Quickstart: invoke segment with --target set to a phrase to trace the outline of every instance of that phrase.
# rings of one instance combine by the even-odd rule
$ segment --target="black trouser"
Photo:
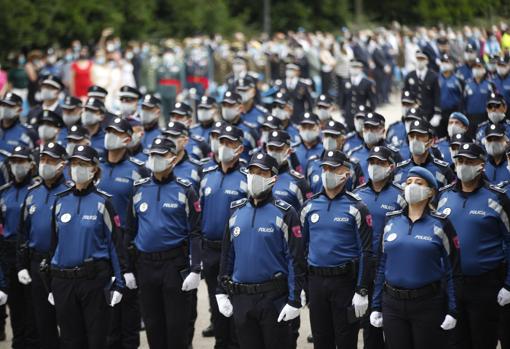
[[[497,347],[499,317],[501,308],[497,302],[497,295],[503,284],[498,271],[493,271],[477,277],[473,277],[465,276],[461,285],[457,287],[458,291],[457,308],[458,306],[458,322],[452,339],[455,345],[454,347],[460,349],[491,349]]]
[[[383,349],[385,348],[383,332],[382,328],[376,328],[370,324],[370,318],[371,308],[369,307],[365,316],[361,320],[360,324],[363,329],[364,349]],[[370,280],[374,280],[377,264],[377,259],[371,259],[371,264],[370,268],[371,272]],[[373,282],[369,288],[369,300],[371,300],[373,295],[374,286]]]
[[[132,289],[125,288],[123,291],[122,301],[114,307],[110,309],[110,324],[108,336],[108,349],[135,349],[139,347],[140,343],[140,332],[141,319],[138,295],[138,289]]]
[[[198,315],[197,310],[198,299],[197,294],[197,289],[189,291],[190,295],[191,293],[191,298],[190,315],[188,325],[188,346],[191,346],[192,344],[195,331],[195,325],[197,318]]]
[[[142,314],[146,329],[148,342],[150,349],[184,349],[188,347],[189,329],[192,301],[192,294],[181,290],[183,280],[180,271],[186,269],[188,264],[183,252],[182,256],[171,259],[156,261],[147,259],[142,256],[138,257],[137,264],[138,285],[140,290],[140,301]]]
[[[510,349],[510,305],[505,305],[507,306],[501,307],[501,309],[499,325],[499,337],[501,344],[501,349]]]
[[[219,249],[211,248],[204,244],[202,252],[203,266],[203,271],[208,290],[209,300],[212,317],[212,321],[214,329],[215,343],[214,349],[219,349],[234,348],[238,347],[235,338],[235,333],[233,319],[224,317],[219,311],[215,295],[218,282],[217,280],[219,272],[221,252],[221,245]]]
[[[326,276],[310,275],[308,280],[310,319],[314,345],[314,349],[327,349],[333,348],[357,349],[357,343],[358,323],[349,323],[347,313],[347,308],[351,306],[355,290],[355,281],[351,273],[345,275],[335,276]]]
[[[45,280],[43,281],[40,271],[40,259],[36,258],[31,258],[30,265],[30,274],[32,281],[30,285],[34,316],[38,334],[39,333],[40,347],[44,349],[53,349],[59,347],[59,338],[55,308],[48,301],[48,287],[51,285],[47,285]]]
[[[2,269],[4,273],[7,285],[8,300],[7,305],[9,308],[9,313],[13,336],[12,343],[12,348],[16,349],[21,348],[39,348],[39,341],[35,323],[31,296],[30,285],[22,285],[18,280],[15,258],[16,250],[15,243],[11,242],[3,241],[0,254],[2,265]]]
[[[443,330],[440,326],[445,319],[447,306],[445,297],[441,291],[431,296],[408,300],[404,300],[395,298],[384,291],[382,300],[383,326],[387,347],[390,349],[440,349],[448,347],[448,332]]]
[[[61,344],[61,349],[82,348],[99,349],[107,347],[107,339],[109,319],[109,306],[107,303],[107,299],[111,277],[111,271],[107,269],[98,272],[94,278],[63,278],[53,275],[51,286],[54,297],[58,324],[60,328]]]
[[[287,301],[288,295],[288,291],[272,291],[258,294],[237,294],[232,297],[234,324],[241,349],[284,349],[289,347],[291,340],[291,322],[284,321],[276,322],[280,313]]]

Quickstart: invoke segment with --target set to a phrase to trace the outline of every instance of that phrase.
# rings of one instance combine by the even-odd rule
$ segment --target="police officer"
[[[495,86],[495,90],[504,97],[506,104],[510,104],[510,58],[508,55],[504,55],[498,58],[496,65],[496,73],[492,80]]]
[[[1,217],[0,217],[3,230],[2,239],[0,245],[0,262],[7,284],[8,304],[13,335],[12,344],[13,348],[37,348],[39,344],[29,287],[19,282],[16,255],[16,246],[18,235],[18,229],[21,217],[21,209],[29,187],[34,184],[33,175],[36,169],[31,149],[23,146],[16,146],[8,158],[8,165],[13,179],[0,188]]]
[[[311,96],[311,93],[313,89],[313,85],[312,81],[301,76],[301,70],[299,66],[293,62],[288,62],[285,67],[285,78],[281,84],[280,91],[287,94],[292,104],[291,122],[298,125],[304,112],[310,112],[313,107],[313,100]]]
[[[189,135],[188,131],[188,141],[186,145],[186,149],[188,152],[189,156],[199,160],[207,156],[210,151],[207,144],[207,140],[201,136],[194,134]],[[171,122],[178,122],[184,124],[189,131],[192,124],[192,119],[193,109],[186,103],[179,102],[175,104],[174,108],[171,113],[170,118]]]
[[[341,151],[325,151],[322,160],[322,178],[324,190],[312,197],[305,205],[301,212],[301,222],[303,226],[303,239],[308,252],[308,293],[310,304],[310,317],[313,339],[315,348],[357,348],[357,319],[362,317],[368,308],[369,262],[371,255],[372,231],[372,220],[367,208],[359,197],[345,190],[345,184],[351,168],[348,159]],[[348,314],[352,310],[353,314]]]
[[[131,122],[131,120],[139,118],[138,111],[138,105],[139,101],[142,97],[142,94],[136,88],[129,86],[122,86],[118,94],[120,102],[119,111],[119,115],[124,118]]]
[[[460,78],[465,82],[473,78],[473,72],[472,70],[477,57],[477,53],[475,47],[470,43],[468,43],[465,48],[464,53],[464,63],[456,69],[456,75]]]
[[[244,133],[235,126],[227,125],[222,128],[219,138],[218,163],[204,168],[204,176],[201,182],[201,204],[203,212],[202,217],[203,249],[203,272],[207,286],[211,310],[214,335],[216,342],[214,347],[218,349],[229,348],[235,345],[235,338],[232,321],[220,314],[215,296],[218,285],[218,277],[220,265],[221,247],[224,230],[230,216],[230,203],[245,197],[247,188],[246,173],[239,160],[243,150],[242,138]]]
[[[473,67],[473,78],[468,80],[465,85],[464,92],[464,109],[466,114],[470,120],[470,123],[473,131],[477,130],[480,124],[486,120],[486,107],[490,97],[494,90],[493,83],[487,79],[484,64],[480,59],[476,58]]]
[[[498,323],[500,308],[510,303],[510,269],[504,270],[504,263],[510,262],[510,250],[504,246],[510,244],[510,229],[508,219],[510,211],[510,203],[502,190],[489,184],[484,178],[483,173],[486,157],[482,147],[472,143],[464,143],[454,157],[458,181],[444,188],[439,199],[438,210],[447,216],[457,232],[462,255],[461,266],[463,277],[459,286],[458,309],[458,324],[454,340],[456,346],[464,348],[496,348],[498,335]]]
[[[66,140],[66,151],[68,155],[73,153],[74,149],[77,145],[90,145],[90,139],[88,131],[85,127],[78,125],[73,125],[70,129],[67,135]],[[66,175],[66,173],[63,174]]]
[[[373,224],[372,251],[377,251],[383,230],[385,219],[387,213],[405,207],[402,188],[393,181],[394,173],[396,165],[394,160],[392,151],[385,147],[381,146],[376,146],[370,152],[368,158],[368,164],[369,180],[354,191],[367,206],[372,218]],[[384,342],[382,330],[370,326],[369,322],[364,319],[361,324],[364,330],[363,332],[365,348],[369,349],[384,348]],[[371,270],[375,273],[377,262],[376,258],[372,258]],[[373,293],[373,285],[370,285],[369,290],[370,297]]]
[[[508,163],[505,152],[509,144],[509,140],[505,133],[505,129],[502,124],[491,124],[486,126],[484,142],[485,148],[488,156],[486,161],[484,170],[486,179],[491,183],[497,185],[502,182],[510,179],[510,174],[507,168]]]
[[[273,101],[272,106],[271,114],[280,120],[282,125],[282,129],[286,131],[289,135],[293,143],[299,142],[299,132],[297,128],[290,122],[290,118],[293,113],[293,106],[289,97],[290,96],[282,91],[277,92]]]
[[[405,141],[407,137],[407,133],[408,129],[406,126],[406,117],[408,113],[411,108],[417,108],[417,103],[415,97],[408,91],[404,90],[401,95],[402,119],[390,125],[387,130],[386,137],[386,141],[396,147],[400,147]]]
[[[148,149],[152,143],[155,138],[161,134],[161,131],[159,127],[159,122],[161,115],[162,111],[161,106],[161,100],[157,97],[150,94],[146,94],[142,100],[140,115],[140,121],[143,128],[143,136],[141,140],[141,145],[143,149]]]
[[[454,282],[460,276],[458,256],[458,240],[454,228],[445,215],[435,211],[428,205],[438,189],[437,183],[432,173],[423,167],[414,167],[407,173],[405,196],[408,206],[404,209],[388,213],[386,223],[379,247],[379,259],[370,322],[375,327],[383,326],[386,342],[389,348],[401,349],[408,348],[448,348],[448,335],[446,331],[453,329],[457,322],[457,306]]]
[[[59,93],[63,90],[64,86],[61,80],[56,76],[52,75],[44,76],[40,82],[39,99],[42,103],[32,108],[29,112],[27,116],[28,123],[33,126],[34,126],[39,122],[38,117],[43,110],[49,110],[55,112],[60,118],[62,115],[62,109],[59,104]]]
[[[429,123],[424,120],[416,120],[411,124],[408,136],[411,154],[411,158],[398,163],[396,168],[395,181],[399,183],[403,182],[407,178],[407,174],[410,169],[416,166],[420,166],[426,168],[433,174],[440,186],[444,186],[452,182],[455,178],[454,174],[450,168],[448,163],[434,157],[429,150],[431,147],[434,140],[432,136],[432,131]]]
[[[477,142],[482,143],[482,141],[485,136],[484,132],[487,126],[491,124],[502,124],[505,128],[505,134],[510,138],[510,120],[506,119],[507,106],[506,102],[501,94],[497,93],[491,93],[486,105],[486,110],[488,118],[489,119],[479,124],[476,134],[476,138]]]
[[[219,111],[217,103],[215,98],[208,96],[202,96],[199,103],[197,107],[197,116],[198,124],[194,125],[190,129],[191,134],[198,136],[202,138],[207,142],[209,142],[209,133],[210,133],[214,123],[220,119]]]
[[[73,125],[81,124],[81,114],[83,109],[83,105],[81,99],[70,96],[66,96],[62,104],[62,119],[64,126],[59,133],[58,142],[63,145],[67,144],[66,143],[66,138],[69,130]]]
[[[88,88],[87,97],[88,98],[94,98],[100,100],[103,104],[107,105],[107,101],[106,101],[108,93],[108,91],[104,88],[100,86],[96,85],[93,85]],[[105,125],[118,116],[107,109],[105,107],[105,117],[103,121],[104,126]]]
[[[455,135],[467,134],[469,130],[469,121],[467,117],[463,114],[459,112],[454,112],[449,115],[448,119],[447,132],[448,136],[438,140],[436,143],[437,148],[441,154],[442,159],[452,165],[453,161],[452,155],[450,151],[451,143],[454,139]]]
[[[295,153],[298,159],[301,168],[305,169],[307,168],[309,159],[313,156],[322,154],[324,148],[321,140],[320,127],[320,122],[316,114],[307,112],[302,116],[298,127],[300,138],[300,142],[293,145]]]
[[[467,143],[472,143],[475,141],[466,134],[456,134],[454,136],[450,142],[449,149],[450,154],[452,159],[452,164],[451,162],[450,167],[456,174],[455,168],[456,162],[453,160],[455,155],[457,154],[462,144]]]
[[[57,194],[66,190],[71,186],[64,177],[63,173],[65,169],[67,154],[64,147],[54,142],[50,142],[44,145],[41,149],[38,171],[42,180],[29,187],[22,209],[22,217],[20,221],[17,248],[17,261],[18,279],[21,284],[30,285],[31,298],[34,310],[34,315],[41,348],[48,349],[59,347],[59,339],[55,309],[48,301],[49,286],[46,282],[46,275],[40,274],[40,262],[49,255],[51,240],[51,216],[54,202]]]
[[[51,291],[47,300],[55,306],[61,339],[61,348],[80,348],[84,346],[99,348],[106,348],[108,329],[108,305],[113,307],[121,301],[124,284],[120,268],[119,255],[122,251],[119,218],[113,207],[110,196],[96,187],[95,182],[100,179],[101,172],[98,154],[94,148],[80,145],[75,148],[70,158],[71,178],[76,185],[58,194],[53,206],[52,221],[52,236],[49,261],[43,260],[41,266],[51,278]]]
[[[43,110],[38,117],[38,124],[37,128],[40,144],[43,145],[51,142],[55,142],[59,139],[59,135],[62,129],[63,125],[62,119],[55,113],[50,110]]]
[[[123,235],[126,229],[126,215],[133,190],[134,182],[149,175],[148,171],[140,161],[135,158],[129,156],[127,147],[131,140],[132,128],[127,119],[116,117],[105,127],[105,147],[106,151],[105,158],[101,159],[101,176],[98,188],[112,195],[111,202],[115,210],[119,214],[120,224],[119,233]],[[138,303],[136,279],[132,271],[127,272],[125,264],[122,271],[126,287],[123,293],[123,300],[120,305],[112,309],[108,341],[108,348],[137,348],[139,344],[140,311]]]
[[[203,164],[203,169],[209,168],[214,165],[218,165],[220,161],[218,157],[219,155],[219,147],[220,143],[219,141],[219,137],[222,131],[223,126],[226,126],[226,122],[218,121],[213,125],[209,134],[209,144],[211,151],[208,157],[201,160]],[[243,162],[243,160],[241,157],[240,161]]]
[[[441,58],[440,71],[439,78],[440,98],[441,116],[442,114],[441,122],[437,129],[437,136],[440,138],[447,136],[447,124],[452,113],[462,110],[463,100],[463,81],[456,76],[454,70],[454,64],[450,56],[444,54]]]
[[[192,184],[187,180],[176,177],[173,171],[176,161],[177,153],[174,142],[164,138],[156,138],[149,150],[148,168],[152,171],[152,176],[136,182],[133,197],[133,203],[128,213],[128,240],[131,247],[137,250],[136,270],[138,277],[137,284],[140,290],[140,303],[147,334],[149,346],[155,348],[166,348],[170,347],[184,349],[188,346],[188,334],[192,303],[192,295],[190,291],[198,287],[200,279],[201,247],[200,219],[201,206]]]
[[[255,125],[262,123],[265,114],[267,114],[267,110],[263,107],[256,104],[257,91],[256,84],[257,83],[256,79],[249,75],[239,79],[235,83],[236,91],[241,97],[243,105],[243,109],[242,120]]]
[[[101,157],[104,153],[104,141],[105,133],[103,129],[103,122],[105,118],[105,107],[103,103],[99,99],[93,98],[89,98],[84,106],[84,109],[81,116],[81,120],[82,124],[88,131],[91,142],[91,145],[98,153]]]
[[[37,138],[36,132],[30,127],[20,122],[20,117],[23,102],[21,97],[9,91],[0,101],[0,114],[1,118],[0,123],[1,128],[0,141],[0,145],[3,150],[10,152],[12,152],[14,148],[20,145],[25,147],[34,148]]]
[[[239,342],[241,348],[285,348],[291,345],[291,326],[288,322],[300,316],[300,295],[305,275],[305,270],[301,229],[297,213],[292,206],[284,201],[275,199],[272,194],[272,188],[276,180],[278,164],[275,159],[266,154],[258,153],[253,156],[248,165],[247,186],[249,197],[231,203],[232,212],[224,235],[218,287],[216,297],[220,313],[227,317],[233,316]]]
[[[266,115],[263,119],[260,124],[260,137],[258,141],[259,147],[252,152],[263,150],[267,143],[268,137],[272,131],[281,129],[281,120],[271,115]]]
[[[354,130],[347,133],[345,143],[343,147],[343,151],[347,154],[351,150],[363,144],[363,129],[364,119],[368,111],[366,107],[360,104],[357,111],[354,115]]]

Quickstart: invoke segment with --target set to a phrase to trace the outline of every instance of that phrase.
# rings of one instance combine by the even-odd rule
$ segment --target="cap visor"
[[[248,170],[250,167],[257,167],[263,170],[268,170],[268,171],[272,169],[268,167],[259,163],[251,163],[247,166]]]
[[[16,103],[13,101],[4,100],[0,100],[0,104],[3,104],[11,106],[16,106]]]
[[[335,162],[327,161],[323,161],[320,166],[323,167],[321,166],[327,165],[333,167],[339,167],[344,165],[346,166],[348,166],[344,164],[344,162],[339,163]]]
[[[52,87],[56,89],[60,89],[62,87],[59,84],[51,80],[43,80],[41,84],[42,85],[47,85]]]
[[[44,154],[56,159],[60,159],[61,157],[58,155],[52,152],[48,151],[43,151],[39,154],[43,155]]]
[[[271,141],[266,144],[268,146],[282,147],[286,145],[286,143],[285,142],[277,141]]]
[[[15,158],[22,159],[30,159],[30,157],[26,155],[16,154],[12,154],[7,158],[11,159]]]
[[[225,138],[235,141],[239,141],[240,139],[230,135],[221,135],[220,134],[219,139]]]
[[[463,153],[459,153],[455,155],[454,154],[454,158],[458,158],[462,157],[472,159],[480,159],[480,157],[475,155]]]
[[[106,96],[106,94],[98,92],[89,92],[87,95],[87,97],[96,98],[105,98]]]
[[[163,155],[168,153],[172,151],[168,149],[156,148],[152,148],[148,150],[149,155],[150,154],[159,154]]]
[[[139,99],[139,96],[137,94],[128,92],[120,92],[119,94],[119,98],[126,98]]]
[[[222,102],[222,104],[226,103],[227,104],[237,104],[237,101],[229,98],[225,99]]]
[[[82,160],[88,162],[94,163],[94,160],[93,160],[89,158],[87,158],[81,155],[72,155],[71,154],[70,159],[77,159]]]
[[[367,160],[368,159],[377,159],[383,161],[391,161],[387,158],[386,158],[383,156],[376,154],[375,154],[368,156]]]
[[[380,122],[376,121],[365,120],[364,123],[364,125],[381,126],[382,124]]]
[[[187,114],[187,113],[183,111],[178,109],[173,109],[175,110],[172,110],[171,114],[176,114],[184,116],[188,115]]]
[[[410,129],[408,133],[408,135],[412,133],[426,134],[430,134],[431,133],[426,130],[418,129]]]
[[[342,132],[340,131],[333,130],[327,129],[322,131],[323,134],[329,134],[337,136],[342,135]]]

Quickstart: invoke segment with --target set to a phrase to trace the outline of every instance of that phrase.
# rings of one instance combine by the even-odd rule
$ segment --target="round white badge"
[[[397,238],[397,234],[396,233],[392,233],[388,236],[387,241],[391,241],[389,242],[393,241]]]
[[[351,87],[351,83],[348,82],[345,84],[345,88],[348,89]]]
[[[212,187],[206,187],[204,191],[204,192],[206,196],[210,194],[212,189],[210,188]]]
[[[234,228],[233,232],[233,236],[236,237],[240,235],[240,226],[239,228],[238,226]]]
[[[61,222],[66,223],[70,221],[71,219],[71,214],[67,213],[66,213],[61,216]]]
[[[36,206],[34,205],[32,205],[29,210],[29,213],[32,214],[36,211]]]
[[[318,222],[319,218],[319,214],[316,213],[312,214],[312,215],[310,219],[312,223],[314,223]]]
[[[315,183],[316,183],[320,180],[320,176],[319,175],[315,175],[312,177],[312,181]]]
[[[147,209],[148,208],[148,204],[146,202],[142,202],[144,203],[141,203],[140,207],[140,211],[143,212],[145,212]]]
[[[409,82],[410,85],[414,85],[415,82],[413,78],[410,78],[408,82]]]
[[[448,215],[446,216],[450,215],[451,211],[451,208],[448,207],[443,210],[443,214]]]

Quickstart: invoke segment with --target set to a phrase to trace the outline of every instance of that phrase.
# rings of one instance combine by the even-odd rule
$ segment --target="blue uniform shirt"
[[[4,150],[11,152],[15,149],[14,148],[20,145],[25,146],[30,148],[34,148],[37,140],[37,136],[34,130],[30,127],[23,124],[19,121],[16,121],[11,127],[7,128],[1,127],[0,138],[1,144]]]
[[[491,184],[497,185],[505,181],[510,180],[510,173],[507,168],[507,163],[508,165],[507,159],[505,155],[503,155],[502,161],[497,165],[492,157],[493,156],[488,156],[485,164],[485,168],[484,172],[487,179]]]
[[[1,217],[2,234],[4,239],[16,238],[21,215],[22,206],[29,188],[34,183],[29,175],[24,182],[20,183],[10,182],[0,188],[0,204],[2,216]]]
[[[296,211],[300,210],[304,202],[311,197],[311,191],[303,175],[296,171],[289,168],[288,164],[285,164],[279,168],[277,181],[273,187],[273,196],[290,204]]]
[[[486,106],[488,98],[493,90],[492,83],[485,79],[478,83],[473,79],[467,81],[464,91],[464,101],[465,111],[467,115],[480,115],[486,113]]]
[[[453,74],[449,77],[445,77],[443,74],[439,74],[440,96],[440,102],[441,110],[448,111],[454,110],[456,111],[461,110],[462,106],[463,96],[463,87],[461,82],[459,78]]]
[[[161,135],[161,131],[158,126],[157,123],[155,126],[149,129],[144,129],[144,134],[142,138],[141,143],[144,149],[148,149],[151,147],[153,140],[157,137]]]
[[[403,121],[399,121],[390,125],[387,131],[386,136],[386,141],[396,147],[400,147],[403,142],[407,139],[407,133],[405,127],[405,125]]]
[[[202,163],[194,158],[188,156],[188,153],[186,152],[181,160],[174,167],[173,171],[176,177],[180,178],[185,179],[191,182],[196,193],[198,191],[200,186],[200,182],[202,177]]]
[[[319,156],[323,153],[324,149],[323,145],[320,138],[318,138],[316,145],[309,149],[303,142],[301,142],[293,146],[294,148],[294,152],[298,159],[300,165],[302,169],[307,169],[309,159],[314,156]]]
[[[345,143],[343,147],[343,152],[347,154],[349,151],[363,144],[363,138],[354,131],[351,132],[347,134]]]
[[[507,105],[510,105],[510,74],[505,75],[507,76],[502,77],[498,74],[496,74],[492,81],[493,81],[496,91],[503,96],[505,100]]]
[[[429,154],[425,162],[419,165],[414,163],[413,159],[411,158],[397,164],[395,172],[395,182],[402,183],[406,180],[408,171],[413,167],[416,166],[424,167],[432,173],[437,181],[440,187],[445,186],[455,180],[455,175],[447,162],[435,158]]]
[[[104,157],[105,151],[104,144],[105,134],[104,130],[100,128],[98,132],[90,138],[91,142],[91,146],[97,151],[100,157]]]
[[[242,120],[247,122],[251,124],[257,125],[257,127],[264,122],[264,117],[267,113],[266,109],[262,107],[257,105],[253,105],[252,108],[241,116]]]
[[[212,123],[207,127],[205,127],[201,124],[198,124],[191,127],[190,130],[191,134],[197,136],[201,137],[206,142],[210,141],[209,140],[210,131],[212,130],[212,125],[213,127],[214,122],[210,122]]]

